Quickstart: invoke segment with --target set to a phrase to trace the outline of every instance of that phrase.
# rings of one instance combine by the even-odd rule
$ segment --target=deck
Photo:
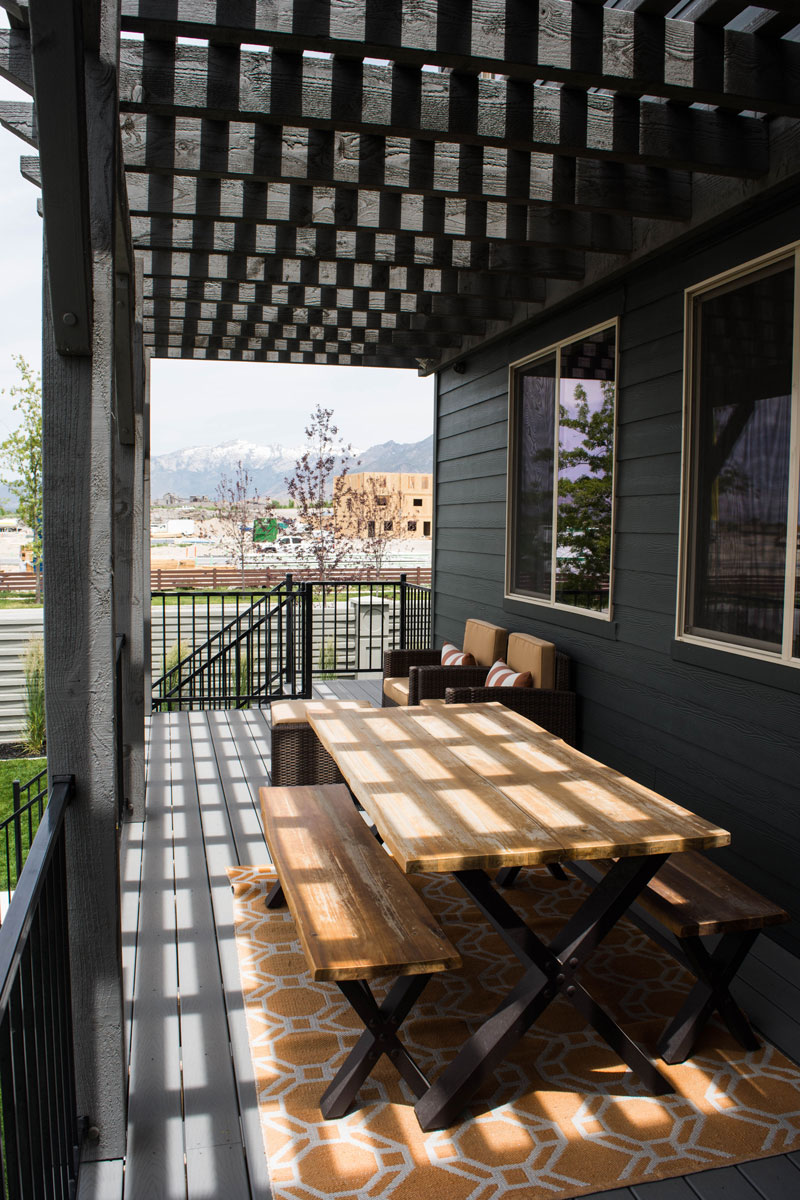
[[[240,989],[227,867],[267,860],[258,811],[257,787],[267,781],[271,761],[267,716],[259,710],[155,715],[150,725],[147,821],[125,827],[122,858],[124,979],[130,1069],[127,1160],[94,1165],[82,1173],[79,1200],[266,1200],[270,1195]],[[800,1193],[800,1153],[601,1194],[607,1200],[779,1200]],[[800,1061],[800,963],[762,937],[738,990],[753,1019],[782,1050]],[[378,681],[320,683],[318,693],[366,697],[379,704]]]

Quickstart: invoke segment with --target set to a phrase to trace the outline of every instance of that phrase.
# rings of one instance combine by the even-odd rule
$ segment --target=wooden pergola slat
[[[362,4],[343,4],[329,0],[285,0],[281,5],[262,0],[244,6],[228,0],[175,0],[166,15],[161,0],[122,0],[122,28],[154,39],[199,38],[223,44],[260,44],[287,51],[313,50],[360,58],[369,57],[418,66],[429,64],[458,70],[485,71],[532,81],[556,81],[580,88],[595,88],[799,117],[800,45],[784,39],[713,27],[687,19],[673,19],[657,11],[635,11],[570,0],[539,0],[534,4],[519,4],[509,0],[482,0],[466,17],[461,0],[447,0],[421,5],[414,0],[367,0]],[[788,11],[785,5],[775,4],[777,11]]]
[[[523,80],[484,79],[463,70],[445,74],[397,64],[382,65],[351,59],[306,58],[299,53],[245,51],[236,46],[197,46],[148,41],[123,43],[121,55],[121,109],[127,112],[239,122],[246,121],[337,132],[342,139],[345,133],[435,142],[431,160],[438,155],[438,143],[500,147],[506,150],[593,158],[744,176],[761,174],[767,167],[767,134],[763,121],[726,112],[684,109],[657,101],[531,83]]]
[[[302,189],[309,150],[306,137],[298,136],[288,154],[284,151],[281,129],[247,122],[212,122],[183,117],[151,117],[129,114],[121,126],[126,167],[133,171],[268,184],[277,198],[283,189]],[[528,155],[518,165],[537,204],[553,204],[566,208],[679,220],[689,216],[691,180],[688,172],[656,167],[547,155]],[[449,214],[481,229],[481,236],[491,236],[490,223],[511,223],[502,195],[494,202],[449,195],[416,197],[413,193],[403,197],[403,210],[408,209],[410,222],[424,221],[426,212]],[[358,188],[358,179],[342,179],[336,187],[314,189],[319,192],[334,191],[340,204],[347,205],[349,191],[358,190],[360,208],[370,205],[382,210],[391,204],[401,204],[387,188]]]
[[[251,354],[259,335],[271,353],[307,356],[324,337],[326,357],[351,344],[354,329],[375,333],[376,359],[411,335],[414,361],[451,357],[459,338],[479,337],[545,303],[552,285],[578,285],[603,254],[605,269],[648,242],[654,223],[690,220],[695,176],[705,197],[716,176],[758,180],[769,174],[774,117],[800,117],[800,44],[786,38],[798,9],[787,1],[759,11],[733,0],[595,0],[476,0],[468,7],[455,0],[248,0],[122,1],[122,26],[145,40],[122,39],[120,63],[121,140],[133,247],[143,269],[148,344],[157,353]],[[0,35],[0,73],[28,84],[29,43],[23,27]],[[35,116],[24,105],[4,106],[0,121],[36,145]],[[39,166],[26,157],[22,174],[36,182]]]

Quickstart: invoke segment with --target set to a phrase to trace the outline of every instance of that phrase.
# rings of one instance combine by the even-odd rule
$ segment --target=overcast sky
[[[152,372],[152,451],[154,455],[189,446],[213,444],[240,438],[262,444],[275,443],[291,446],[301,444],[308,415],[318,402],[333,410],[342,436],[360,449],[386,440],[417,442],[432,432],[433,382],[407,370],[154,360]],[[37,188],[23,180],[19,172],[19,156],[36,154],[33,148],[0,127],[0,390],[0,440],[17,424],[8,390],[18,379],[11,357],[20,354],[39,369],[41,360],[41,221],[36,212]],[[29,98],[0,78],[0,100],[25,101]],[[7,26],[6,14],[0,9],[0,27]]]

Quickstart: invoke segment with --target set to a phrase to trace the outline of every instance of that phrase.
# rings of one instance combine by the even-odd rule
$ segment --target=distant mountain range
[[[280,445],[258,445],[240,439],[215,446],[192,447],[154,457],[151,461],[151,495],[155,501],[169,493],[185,498],[204,495],[213,500],[222,475],[232,479],[240,461],[248,470],[254,485],[260,494],[281,500],[287,496],[286,479],[293,474],[296,462],[303,452],[303,447],[284,447]],[[427,473],[432,472],[433,440],[432,435],[416,443],[402,444],[390,441],[355,453],[360,465],[351,464],[351,471],[373,471]]]

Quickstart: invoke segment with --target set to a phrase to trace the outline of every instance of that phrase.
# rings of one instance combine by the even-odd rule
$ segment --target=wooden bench
[[[666,1063],[680,1063],[690,1056],[703,1027],[717,1009],[734,1038],[747,1050],[759,1049],[759,1044],[746,1016],[730,994],[730,985],[761,929],[787,922],[788,914],[702,854],[692,851],[671,855],[627,914],[647,935],[661,945],[695,976],[696,982],[679,1012],[670,1022],[659,1041],[658,1052]],[[603,874],[611,867],[611,861],[566,864],[578,877],[593,880],[592,868]],[[711,951],[702,942],[707,936],[720,939]]]
[[[387,1054],[418,1099],[428,1089],[428,1082],[396,1034],[432,973],[460,966],[460,957],[400,868],[369,832],[345,785],[260,788],[260,799],[265,835],[279,880],[266,901],[271,908],[284,898],[291,912],[312,979],[335,982],[366,1028],[320,1101],[323,1117],[342,1117],[382,1054]],[[378,1006],[367,981],[379,977],[398,977],[382,1003]]]

